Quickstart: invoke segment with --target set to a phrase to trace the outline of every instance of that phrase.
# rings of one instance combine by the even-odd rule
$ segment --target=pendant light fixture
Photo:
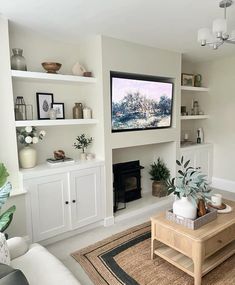
[[[219,3],[219,7],[224,9],[224,18],[215,19],[213,22],[212,28],[212,32],[207,28],[203,28],[199,30],[198,31],[198,42],[200,42],[201,46],[209,46],[213,48],[215,51],[219,47],[224,43],[230,43],[235,44],[235,30],[231,32],[230,36],[227,30],[227,14],[226,16],[227,8],[229,7],[233,4],[233,0],[224,0]]]

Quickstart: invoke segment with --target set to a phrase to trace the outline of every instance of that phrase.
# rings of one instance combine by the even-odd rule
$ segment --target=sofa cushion
[[[30,285],[56,285],[61,284],[76,285],[80,284],[70,272],[58,259],[48,252],[45,248],[38,244],[34,244],[29,247],[28,252],[21,256],[12,260],[11,265],[15,268],[20,269],[25,275]]]
[[[5,265],[10,265],[10,255],[8,247],[5,236],[3,233],[0,233],[0,263],[7,264]]]
[[[23,273],[20,270],[14,269],[11,267],[5,264],[0,264],[0,285],[16,285],[14,284],[21,285],[29,285],[29,284]]]
[[[8,238],[7,243],[10,254],[10,258],[11,260],[16,258],[24,254],[28,251],[29,248],[27,242],[21,237],[14,237],[9,239]]]

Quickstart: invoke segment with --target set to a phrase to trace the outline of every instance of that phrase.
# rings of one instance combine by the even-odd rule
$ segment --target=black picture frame
[[[64,103],[54,103],[56,102],[52,103],[52,108],[56,110],[56,119],[65,119],[65,114]]]
[[[50,119],[49,116],[49,112],[52,105],[54,101],[53,94],[54,93],[46,93],[38,92],[36,93],[37,105],[37,114],[38,120],[46,120]]]

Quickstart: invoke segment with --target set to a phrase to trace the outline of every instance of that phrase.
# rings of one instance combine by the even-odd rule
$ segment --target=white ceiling
[[[112,37],[126,40],[154,47],[182,52],[186,58],[197,60],[205,60],[220,56],[235,55],[235,45],[225,45],[215,52],[206,47],[200,47],[197,41],[197,30],[202,27],[210,27],[214,18],[222,17],[223,11],[218,6],[219,0],[107,0],[0,0],[0,13],[4,15],[15,23],[28,27],[35,31],[63,41],[77,42],[84,36],[96,34],[101,34]],[[235,3],[228,9],[228,19],[229,27],[235,29]]]

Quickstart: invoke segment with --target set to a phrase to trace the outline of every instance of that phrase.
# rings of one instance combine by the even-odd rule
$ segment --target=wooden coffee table
[[[157,255],[174,265],[193,277],[194,277],[194,285],[200,285],[202,277],[235,253],[235,202],[226,200],[224,202],[232,207],[233,211],[227,214],[218,214],[218,218],[196,230],[187,229],[186,227],[167,220],[165,217],[165,211],[151,218],[151,232],[152,236],[151,251],[151,258],[154,259]]]

